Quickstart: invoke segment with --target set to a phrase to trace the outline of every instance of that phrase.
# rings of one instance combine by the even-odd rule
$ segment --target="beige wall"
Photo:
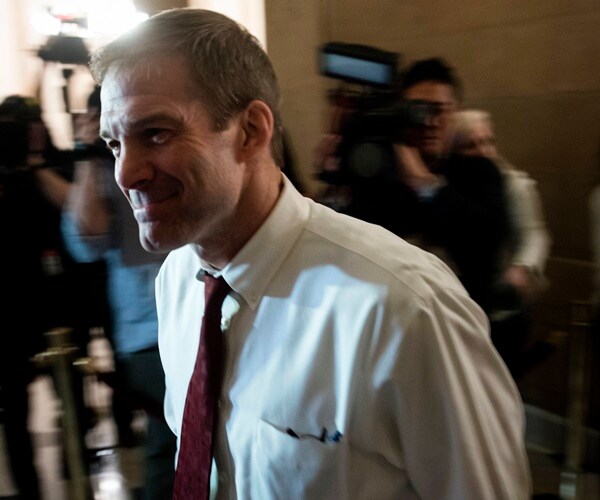
[[[316,187],[312,180],[312,148],[322,133],[325,116],[325,80],[317,75],[316,66],[316,52],[324,37],[322,30],[324,21],[320,0],[295,0],[289,1],[265,0],[268,51],[279,77],[283,96],[282,111],[284,126],[290,135],[301,178],[312,190]]]
[[[600,3],[596,0],[459,0],[455,2],[436,0],[287,0],[266,0],[268,50],[280,75],[284,99],[284,119],[290,131],[304,172],[310,174],[312,149],[327,121],[324,100],[325,89],[334,83],[316,75],[315,55],[319,44],[332,40],[366,44],[402,53],[406,62],[425,57],[442,56],[456,67],[465,85],[465,105],[489,109],[495,118],[500,149],[507,158],[538,181],[554,244],[548,272],[552,285],[543,299],[542,308],[546,310],[545,320],[555,326],[566,321],[566,304],[572,298],[587,298],[589,291],[590,258],[588,229],[587,198],[591,185],[600,172]]]

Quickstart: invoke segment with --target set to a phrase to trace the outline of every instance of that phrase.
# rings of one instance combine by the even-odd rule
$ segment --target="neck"
[[[276,204],[283,188],[283,178],[280,170],[275,165],[266,172],[264,168],[257,182],[250,183],[241,195],[235,215],[232,221],[222,226],[223,231],[213,239],[210,245],[197,245],[197,252],[201,259],[214,268],[219,270],[224,268],[246,244],[258,230],[268,217]]]

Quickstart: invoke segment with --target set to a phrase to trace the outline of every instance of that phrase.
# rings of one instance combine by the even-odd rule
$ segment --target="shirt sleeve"
[[[525,499],[530,497],[530,473],[524,441],[524,412],[518,391],[506,368],[489,340],[487,321],[482,311],[465,296],[457,293],[443,293],[432,297],[417,308],[405,330],[404,337],[395,365],[393,378],[395,409],[399,436],[409,477],[419,497],[425,499]]]
[[[543,273],[550,246],[550,238],[547,231],[540,200],[535,181],[523,173],[515,172],[508,177],[507,187],[510,201],[514,207],[516,222],[519,234],[519,244],[516,252],[512,259],[514,264],[526,266],[540,275]]]

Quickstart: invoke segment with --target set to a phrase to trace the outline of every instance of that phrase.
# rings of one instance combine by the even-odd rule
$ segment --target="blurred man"
[[[494,164],[486,159],[452,154],[455,114],[461,98],[461,86],[453,71],[444,61],[435,58],[415,62],[405,73],[401,85],[401,97],[405,103],[430,106],[429,118],[422,126],[405,128],[401,142],[395,146],[399,160],[400,178],[417,196],[420,218],[420,245],[440,253],[445,261],[451,265],[472,297],[488,312],[491,308],[494,284],[500,269],[501,253],[508,234],[507,203],[502,176]]]
[[[489,339],[486,317],[443,262],[383,229],[337,213],[300,195],[280,170],[281,132],[278,85],[271,63],[254,38],[227,17],[208,11],[183,9],[160,13],[95,54],[91,68],[102,85],[101,135],[115,156],[115,179],[134,210],[143,247],[154,252],[169,252],[157,279],[160,350],[167,381],[166,416],[178,439],[175,499],[207,498],[211,456],[215,458],[214,487],[222,498],[427,498],[436,499],[529,498],[529,475],[523,439],[523,412],[518,393]]]

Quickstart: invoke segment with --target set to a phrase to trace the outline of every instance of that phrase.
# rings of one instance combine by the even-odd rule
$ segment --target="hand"
[[[315,164],[318,169],[325,172],[334,172],[339,170],[339,159],[335,154],[342,138],[340,134],[324,134],[321,138],[315,150]]]
[[[533,279],[530,271],[525,265],[511,265],[504,273],[504,279],[507,283],[511,284],[522,297],[529,300],[533,294]]]
[[[439,184],[439,177],[431,172],[424,162],[417,148],[403,144],[394,144],[394,149],[398,159],[399,173],[399,178],[408,186],[415,191],[419,191],[425,188]]]

